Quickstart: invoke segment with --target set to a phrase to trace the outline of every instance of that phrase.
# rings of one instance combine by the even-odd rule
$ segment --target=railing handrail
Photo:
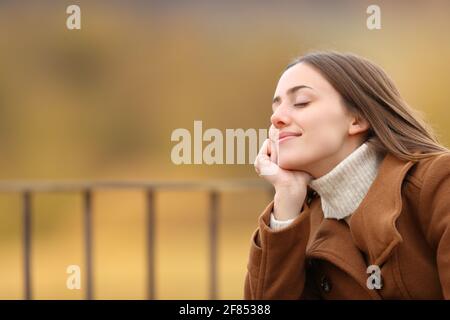
[[[143,180],[90,180],[56,181],[0,181],[0,192],[66,192],[86,190],[115,189],[157,189],[158,191],[169,190],[197,190],[202,191],[209,190],[226,191],[261,188],[262,189],[271,189],[271,185],[261,179],[225,179],[227,180],[169,181]]]

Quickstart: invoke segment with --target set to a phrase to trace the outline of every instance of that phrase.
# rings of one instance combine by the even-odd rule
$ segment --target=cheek
[[[315,130],[310,132],[311,134],[306,137],[307,139],[308,146],[315,150],[328,150],[333,153],[342,143],[345,137],[343,129],[342,131],[342,126],[329,124],[328,125],[324,124],[325,125],[318,126]]]
[[[334,108],[329,108],[315,114],[315,117],[311,117],[309,122],[308,129],[304,131],[308,133],[308,139],[310,143],[315,144],[321,145],[323,147],[330,147],[334,146],[344,138],[346,133],[346,125],[347,121],[343,113],[340,109]]]
[[[295,169],[305,164],[313,162],[337,152],[341,146],[346,136],[345,124],[345,120],[339,113],[331,114],[327,114],[320,113],[313,115],[312,113],[308,118],[306,114],[298,124],[304,131],[304,135],[294,142],[290,143],[286,143],[279,148],[279,165],[285,169]]]

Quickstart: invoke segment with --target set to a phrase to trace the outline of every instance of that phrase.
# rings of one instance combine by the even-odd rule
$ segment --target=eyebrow
[[[287,90],[287,95],[291,95],[295,92],[301,89],[307,88],[312,89],[314,89],[310,87],[305,85],[297,85],[299,86],[295,86]],[[280,95],[273,98],[273,100],[272,104],[273,104],[280,101],[281,99]]]

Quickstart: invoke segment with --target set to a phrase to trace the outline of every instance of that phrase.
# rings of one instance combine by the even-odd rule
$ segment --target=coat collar
[[[414,162],[401,160],[390,153],[386,153],[376,177],[363,200],[353,214],[350,221],[350,230],[344,228],[346,222],[329,219],[324,219],[320,204],[320,197],[315,198],[311,206],[311,237],[306,250],[311,253],[315,251],[323,251],[334,252],[343,259],[348,261],[353,260],[355,254],[361,255],[358,251],[349,249],[347,245],[341,248],[340,252],[336,252],[338,242],[342,244],[352,240],[358,249],[367,254],[367,266],[372,264],[381,266],[391,254],[393,249],[401,242],[402,238],[395,225],[402,208],[402,196],[401,191],[402,183],[409,169],[413,166]]]
[[[402,189],[403,181],[414,162],[402,160],[388,152],[379,168],[379,172],[365,198],[352,216],[350,222],[350,230],[355,243],[360,249],[368,253],[370,264],[381,266],[390,256],[394,248],[403,240],[396,226],[396,221],[402,210]]]

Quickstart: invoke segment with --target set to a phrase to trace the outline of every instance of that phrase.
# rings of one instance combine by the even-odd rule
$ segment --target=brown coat
[[[349,224],[342,220],[324,219],[319,196],[311,189],[300,214],[290,226],[280,230],[270,230],[269,221],[273,203],[272,201],[259,218],[259,225],[252,237],[244,291],[244,299],[308,299],[312,298],[341,299],[450,299],[450,153],[423,159],[416,163],[401,160],[388,153],[381,164],[378,174],[361,204],[353,214]],[[366,272],[369,265],[379,266],[381,273],[381,289],[369,289],[367,282],[370,275]]]

